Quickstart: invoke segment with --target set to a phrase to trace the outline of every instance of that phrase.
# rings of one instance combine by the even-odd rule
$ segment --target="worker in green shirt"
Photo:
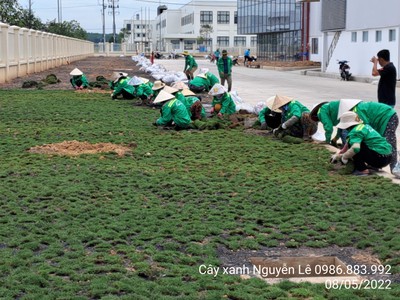
[[[205,74],[203,73],[199,73],[194,79],[190,80],[188,85],[190,89],[191,90],[196,93],[200,93],[204,91],[209,91],[210,87],[210,83]]]
[[[184,55],[185,59],[185,64],[183,72],[186,74],[188,80],[190,80],[194,79],[194,73],[197,69],[198,66],[194,58],[189,52],[185,50],[182,54]]]
[[[175,129],[184,129],[189,127],[191,123],[191,120],[186,108],[183,103],[175,98],[174,95],[168,93],[163,90],[161,90],[154,102],[154,104],[163,103],[161,110],[161,116],[153,124],[157,126],[168,126],[175,125]]]
[[[398,116],[395,110],[390,106],[383,103],[375,102],[367,102],[356,99],[340,99],[339,112],[338,117],[346,111],[354,111],[360,118],[364,124],[368,124],[377,131],[380,135],[384,137],[392,147],[392,159],[390,163],[390,169],[392,172],[397,162],[397,143],[396,132],[399,122]]]
[[[230,94],[226,91],[225,87],[220,84],[215,84],[208,93],[213,96],[211,112],[213,115],[217,115],[220,119],[221,118],[226,115],[230,115],[235,113],[236,111],[236,106]]]
[[[81,89],[86,88],[90,85],[89,84],[86,77],[83,73],[82,71],[77,68],[76,68],[70,72],[71,77],[70,82],[74,89],[79,90],[83,90]]]
[[[298,101],[288,97],[284,96],[276,95],[272,106],[272,110],[276,112],[281,112],[282,116],[281,125],[273,130],[274,136],[283,136],[288,134],[295,137],[302,138],[306,141],[312,140],[311,136],[316,133],[318,124],[310,118],[310,113],[309,109]]]
[[[338,100],[329,102],[322,102],[318,104],[311,110],[310,115],[311,119],[316,122],[320,121],[322,124],[325,131],[325,142],[334,146],[338,147],[337,142],[340,138],[342,142],[342,146],[344,146],[346,142],[347,130],[337,129],[336,135],[332,138],[333,131],[335,126],[339,123],[338,114],[339,105],[340,101]]]
[[[128,84],[132,85],[135,89],[135,97],[141,99],[143,104],[147,104],[150,98],[153,93],[153,91],[149,85],[143,81],[143,79],[139,77],[135,76],[129,80]]]
[[[217,61],[217,65],[220,78],[221,82],[222,87],[223,86],[225,85],[225,81],[227,81],[228,85],[228,92],[230,92],[232,87],[232,68],[233,64],[232,60],[227,54],[227,50],[223,50],[222,53],[222,57]]]
[[[128,83],[130,79],[130,78],[127,73],[121,72],[114,72],[112,76],[112,82],[111,84],[113,91],[111,94],[111,98],[116,100],[118,96],[122,95],[123,99],[127,99],[129,100],[134,99],[135,95],[135,90],[133,86],[129,84]]]
[[[347,142],[344,148],[331,157],[331,162],[335,163],[339,161],[344,164],[347,164],[349,159],[353,159],[355,168],[353,175],[364,176],[369,175],[368,165],[378,169],[386,166],[390,163],[392,154],[392,148],[385,138],[380,135],[377,131],[367,124],[364,124],[356,113],[352,111],[347,111],[341,115],[339,124],[336,127],[348,130]]]
[[[278,128],[281,123],[281,113],[272,111],[272,105],[275,98],[275,96],[268,98],[266,102],[266,107],[261,110],[258,115],[258,118],[261,125],[260,129],[262,130]]]

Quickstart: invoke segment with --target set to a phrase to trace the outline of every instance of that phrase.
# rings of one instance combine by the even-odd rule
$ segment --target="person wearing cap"
[[[183,72],[186,74],[188,80],[190,80],[194,79],[194,73],[197,69],[198,66],[193,56],[189,54],[189,52],[185,50],[182,54],[184,55],[185,59],[185,64]]]
[[[157,80],[159,81],[155,81],[153,86],[152,89],[152,93],[149,100],[149,104],[152,105],[154,104],[154,101],[158,95],[161,90],[165,87],[165,83],[162,83],[164,82]]]
[[[273,130],[274,136],[283,136],[287,134],[295,137],[302,138],[306,141],[310,141],[312,135],[316,133],[318,125],[316,121],[315,123],[310,117],[310,110],[298,101],[288,97],[284,96],[276,95],[274,101],[272,105],[272,110],[276,112],[281,112],[282,116],[281,125]]]
[[[311,119],[316,122],[320,121],[322,123],[325,133],[325,142],[332,145],[336,147],[338,146],[337,142],[340,137],[343,147],[346,142],[347,130],[337,129],[336,136],[332,138],[333,131],[335,126],[339,123],[338,114],[340,100],[337,100],[329,102],[322,102],[318,104],[311,110],[310,115]]]
[[[368,124],[387,140],[392,147],[392,159],[390,163],[390,168],[392,172],[397,162],[397,141],[396,132],[399,122],[398,116],[395,110],[391,107],[383,103],[373,102],[365,102],[359,99],[340,99],[338,118],[346,111],[354,111],[360,118],[364,124]]]
[[[206,118],[206,113],[204,108],[201,103],[201,98],[197,97],[195,93],[194,93],[189,89],[183,89],[181,92],[184,97],[183,101],[182,101],[185,106],[187,109],[190,116],[193,121],[196,120],[201,120]]]
[[[227,50],[223,50],[222,53],[222,57],[217,61],[217,65],[220,78],[221,82],[222,87],[223,86],[225,85],[225,81],[227,81],[228,85],[228,92],[230,92],[232,87],[232,75],[231,77],[233,63],[231,58],[227,56]]]
[[[116,100],[118,96],[122,95],[123,99],[131,100],[135,98],[135,90],[133,86],[129,84],[128,83],[130,79],[130,78],[127,73],[121,72],[114,72],[112,76],[112,81],[111,86],[113,90],[111,94],[111,98]]]
[[[357,114],[352,111],[347,111],[341,115],[337,128],[348,130],[347,142],[344,148],[330,158],[331,163],[341,162],[343,164],[347,164],[350,158],[354,161],[355,169],[353,173],[354,175],[363,176],[369,175],[368,165],[374,168],[382,168],[386,166],[390,163],[392,154],[392,146],[379,133],[368,124],[364,124]]]
[[[235,113],[236,111],[236,106],[231,96],[227,91],[223,85],[219,84],[215,84],[208,93],[212,96],[213,96],[211,112],[211,114],[215,115],[215,114],[220,118],[221,118],[226,115],[230,115]]]
[[[135,92],[134,94],[136,98],[140,98],[142,101],[142,103],[147,103],[148,99],[149,99],[153,92],[153,91],[148,84],[144,82],[142,78],[135,76],[128,81],[128,84],[133,86],[135,90]]]
[[[214,55],[216,63],[217,63],[220,57],[220,53],[221,55],[219,48],[214,52]]]
[[[397,76],[397,72],[396,68],[392,62],[390,62],[390,51],[386,49],[382,49],[377,53],[377,57],[373,56],[370,61],[373,63],[372,76],[381,76],[378,85],[378,89],[377,94],[378,98],[378,102],[386,104],[394,108],[396,101],[396,92]],[[379,64],[382,68],[378,70],[377,64]]]
[[[77,68],[76,68],[70,72],[70,74],[72,77],[70,78],[70,82],[74,89],[78,90],[78,89],[80,90],[89,86],[89,84],[86,77],[83,73],[82,71]]]
[[[272,111],[272,105],[275,98],[274,96],[269,98],[268,98],[266,102],[266,106],[259,112],[258,117],[259,121],[261,125],[260,129],[263,130],[277,128],[281,123],[281,113]]]
[[[160,126],[169,126],[175,124],[176,129],[184,129],[190,127],[191,121],[190,117],[186,108],[182,102],[178,100],[171,94],[163,90],[161,90],[155,100],[154,99],[154,104],[162,103],[161,114],[160,119],[159,117],[153,125]]]

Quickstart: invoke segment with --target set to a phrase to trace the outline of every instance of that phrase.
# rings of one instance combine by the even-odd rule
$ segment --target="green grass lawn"
[[[392,290],[327,290],[323,285],[301,284],[286,282],[271,286],[256,278],[244,280],[232,275],[207,276],[199,274],[199,266],[203,264],[221,265],[216,250],[220,245],[232,250],[250,249],[254,250],[281,245],[294,248],[302,246],[321,247],[332,245],[351,246],[372,251],[386,264],[391,264],[393,273],[399,273],[400,234],[400,187],[379,176],[363,178],[330,173],[328,163],[330,154],[325,148],[312,144],[290,145],[267,137],[245,134],[241,129],[201,131],[162,131],[151,125],[159,114],[158,110],[133,106],[131,101],[110,101],[108,94],[80,94],[69,91],[0,91],[0,299],[275,299],[400,299],[400,285],[392,284]],[[132,154],[122,157],[112,153],[71,157],[28,153],[27,149],[34,146],[65,141],[109,142],[119,144],[138,143]]]

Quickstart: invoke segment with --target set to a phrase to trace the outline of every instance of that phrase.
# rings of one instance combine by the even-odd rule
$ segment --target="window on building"
[[[381,42],[382,40],[382,31],[378,30],[375,32],[375,42]]]
[[[127,31],[131,31],[131,24],[129,23],[127,24],[126,25],[126,29]]]
[[[389,40],[390,42],[395,41],[396,41],[396,30],[394,29],[390,29],[389,32]]]
[[[352,42],[356,43],[357,41],[357,32],[352,32],[351,35],[351,42]]]
[[[211,11],[201,11],[200,14],[200,23],[203,24],[212,24],[213,22],[213,12]]]
[[[311,53],[314,54],[318,54],[319,49],[318,48],[318,42],[319,42],[318,38],[312,38],[311,41]]]
[[[194,46],[196,42],[195,40],[185,40],[184,43],[184,50],[194,50]]]
[[[182,18],[181,19],[181,26],[187,25],[189,24],[193,24],[194,20],[194,13],[190,14]]]
[[[229,24],[230,20],[230,16],[229,11],[218,11],[217,14],[217,23],[220,24]]]
[[[171,43],[172,49],[180,49],[180,40],[171,40]]]
[[[363,31],[362,34],[362,42],[368,42],[368,31]]]
[[[257,38],[258,37],[254,36],[252,37],[251,38],[251,44],[250,42],[251,47],[256,47],[257,45]]]
[[[246,45],[246,37],[239,36],[235,36],[234,39],[234,46],[237,47],[245,47]]]
[[[217,39],[217,46],[222,47],[229,47],[229,36],[218,36]]]
[[[237,11],[234,11],[234,24],[237,24],[238,20],[238,18]]]

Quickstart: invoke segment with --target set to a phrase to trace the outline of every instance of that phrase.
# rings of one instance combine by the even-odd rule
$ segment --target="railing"
[[[331,58],[338,42],[339,38],[341,34],[341,31],[336,31],[330,46],[328,50],[327,58],[326,63],[326,67],[328,66]]]
[[[94,55],[94,44],[91,42],[72,38],[53,34],[10,25],[0,22],[0,83],[7,82],[15,78],[37,72],[43,71],[81,59]]]

